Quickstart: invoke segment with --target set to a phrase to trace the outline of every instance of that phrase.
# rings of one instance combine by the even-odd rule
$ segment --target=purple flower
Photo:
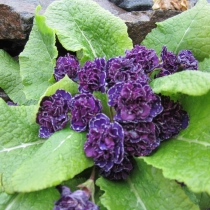
[[[161,104],[160,98],[158,95],[154,94],[152,90],[148,84],[146,82],[136,83],[128,82],[130,83],[117,84],[110,88],[107,93],[108,93],[108,97],[109,99],[108,103],[109,105],[114,107],[116,111],[116,115],[114,117],[115,120],[121,122],[127,123],[132,122],[136,123],[139,122],[151,122],[153,118],[159,114],[162,110],[163,108]]]
[[[105,171],[102,167],[99,172],[103,177],[104,177],[110,180],[123,180],[127,179],[128,175],[130,174],[133,169],[133,164],[131,158],[133,158],[126,155],[125,155],[122,162],[119,164],[114,164],[112,168],[108,171]]]
[[[135,45],[135,46],[132,50],[128,50],[124,53],[126,53],[126,58],[133,61],[134,64],[140,64],[145,72],[145,73],[149,73],[153,70],[159,66],[159,61],[158,57],[156,53],[153,49],[148,49],[144,46]]]
[[[179,63],[182,70],[197,70],[198,68],[198,62],[195,58],[190,50],[181,50],[178,55],[177,58]]]
[[[90,201],[89,202],[89,197],[86,193],[85,191],[79,190],[74,191],[76,192],[71,192],[71,191],[68,187],[64,186],[59,186],[59,188],[58,188],[61,194],[61,198],[57,201],[55,203],[53,210],[99,210],[99,206],[96,205]]]
[[[87,135],[87,140],[84,145],[84,149],[87,157],[93,157],[95,164],[96,165],[103,169],[103,171],[108,172],[114,165],[115,164],[119,164],[123,161],[124,155],[124,133],[122,127],[119,123],[115,122],[111,123],[109,118],[106,115],[102,114],[98,114],[90,121],[89,126],[89,131]]]
[[[145,123],[139,122],[141,123],[133,123],[121,124],[123,128],[125,137],[124,140],[125,150],[129,155],[136,156],[145,156],[150,154],[160,143],[160,141],[156,138],[155,125],[153,122],[143,122]]]
[[[106,62],[104,58],[95,58],[95,60],[93,61],[87,61],[84,65],[79,71],[78,73],[79,81],[79,91],[83,93],[88,93],[88,92],[92,93],[94,91],[99,91],[103,93],[105,92],[106,80]]]
[[[56,63],[56,66],[54,70],[54,77],[56,81],[58,81],[60,80],[67,74],[69,78],[70,78],[75,81],[76,79],[77,81],[77,73],[80,67],[79,68],[79,63],[76,57],[72,55],[68,54],[67,55],[63,57],[59,57]]]
[[[149,78],[145,73],[140,64],[136,63],[134,65],[134,58],[128,59],[124,57],[119,56],[119,57],[112,58],[107,61],[107,76],[106,80],[109,88],[113,86],[115,84],[121,82],[138,81],[136,80],[143,81],[147,81],[150,79]]]
[[[181,105],[179,102],[175,102],[169,99],[171,98],[166,96],[161,96],[162,105],[163,107],[163,111],[153,119],[153,121],[156,125],[157,130],[156,128],[157,139],[158,137],[161,141],[162,140],[168,139],[176,135],[183,129],[187,128],[189,121],[189,117],[186,111],[183,110]]]
[[[69,120],[68,114],[69,110],[70,112],[69,105],[71,98],[71,94],[67,92],[64,90],[58,90],[52,95],[43,97],[42,101],[41,101],[39,110],[36,117],[36,121],[40,126],[39,133],[39,137],[42,138],[47,138],[51,136],[54,132],[62,129],[65,127]]]
[[[156,76],[156,78],[169,75],[174,73],[178,70],[179,66],[179,62],[177,61],[177,57],[174,53],[170,52],[169,53],[166,46],[163,46],[161,54],[162,62],[161,66],[161,70]]]
[[[85,131],[88,127],[89,122],[97,113],[101,113],[102,109],[102,107],[101,102],[92,95],[93,94],[87,93],[82,93],[76,95],[72,98],[70,106],[71,108],[71,116],[72,114],[71,123],[71,128],[76,131],[78,132]]]

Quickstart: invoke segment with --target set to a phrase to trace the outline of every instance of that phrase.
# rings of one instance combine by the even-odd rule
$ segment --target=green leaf
[[[0,196],[0,209],[3,210],[48,210],[52,210],[54,205],[54,202],[59,199],[59,192],[55,189],[51,188],[45,190],[36,192],[28,193],[13,194],[11,195],[5,193],[1,193]]]
[[[112,119],[112,115],[110,110],[110,106],[108,106],[108,98],[107,94],[104,94],[100,92],[94,92],[93,95],[101,101],[103,107],[102,112],[107,115],[110,119]]]
[[[22,82],[20,75],[20,71],[18,61],[17,61],[10,56],[9,54],[2,50],[0,50],[0,58],[1,62],[0,69],[0,87],[3,89],[13,102],[17,103],[20,105],[26,102],[27,101],[25,95],[23,91],[23,87]]]
[[[35,122],[35,118],[36,114],[37,106],[9,106],[0,98],[0,108],[1,112],[0,123],[0,134],[1,138],[0,145],[0,165],[1,181],[2,187],[6,192],[10,193],[14,193],[13,187],[11,183],[11,177],[13,173],[22,163],[26,159],[30,158],[31,154],[36,151],[45,140],[38,138],[38,134],[39,126]]]
[[[205,94],[209,91],[210,87],[210,73],[198,71],[188,70],[186,70],[181,72],[172,74],[172,75],[161,77],[153,80],[151,84],[150,84],[152,88],[155,93],[160,93],[164,95],[169,95],[181,93],[193,96],[199,96]]]
[[[163,45],[167,45],[168,50],[173,52],[176,54],[183,49],[187,49],[192,51],[194,56],[200,61],[207,57],[209,57],[210,53],[210,23],[209,25],[210,17],[209,13],[210,9],[210,4],[205,0],[200,0],[193,8],[182,13],[178,15],[168,19],[162,22],[157,23],[157,28],[152,30],[152,32],[147,35],[145,39],[141,44],[146,46],[146,47],[155,49],[158,54],[161,52]]]
[[[182,188],[186,194],[190,199],[191,201],[200,207],[200,210],[207,210],[210,206],[210,195],[208,195],[208,194],[204,192],[198,193],[193,193],[193,192],[189,190],[187,186],[183,186]]]
[[[59,40],[65,49],[72,51],[78,51],[77,55],[83,64],[87,60],[92,60],[96,57],[106,57],[106,59],[116,56],[123,55],[125,50],[132,48],[132,42],[128,36],[127,32],[127,28],[124,22],[106,10],[102,9],[99,5],[94,2],[90,0],[70,0],[63,0],[54,2],[46,9],[45,15],[47,19],[47,23],[50,27],[55,29],[57,35]]]
[[[78,84],[73,81],[66,75],[66,76],[54,84],[49,87],[47,87],[49,88],[45,91],[44,96],[49,96],[55,93],[57,91],[55,90],[61,89],[65,90],[71,93],[72,97],[73,96],[78,93],[79,93],[78,88]]]
[[[183,182],[194,192],[208,192],[210,195],[210,176],[209,178],[210,171],[209,167],[210,163],[210,131],[209,127],[210,123],[210,119],[209,115],[210,111],[210,91],[208,94],[197,97],[187,96],[182,98],[181,103],[184,108],[189,114],[190,119],[189,126],[186,130],[184,130],[175,138],[162,142],[159,148],[150,156],[143,158],[147,163],[153,165],[153,166],[163,170],[163,174],[166,178],[179,180],[179,182]]]
[[[203,61],[198,63],[199,69],[200,70],[206,72],[210,72],[210,58],[205,58]]]
[[[208,193],[203,192],[201,193],[199,193],[195,194],[198,200],[198,205],[199,203],[200,210],[208,210],[206,209],[210,208],[210,195],[206,194]]]
[[[136,159],[136,163],[135,167],[133,171],[126,181],[113,182],[103,178],[99,178],[96,183],[101,189],[105,192],[101,198],[101,203],[109,210],[117,209],[124,210],[138,209],[139,210],[166,210],[170,209],[183,210],[198,210],[199,208],[189,200],[189,199],[178,184],[174,181],[171,181],[164,178],[160,170],[149,166],[140,159]]]
[[[39,190],[58,185],[63,181],[70,179],[81,172],[85,169],[93,165],[93,162],[91,158],[87,158],[84,153],[83,145],[86,139],[86,132],[78,133],[74,131],[69,128],[67,128],[53,134],[35,153],[31,154],[31,157],[22,164],[13,175],[12,181],[15,191],[20,192],[29,192]]]
[[[32,30],[29,37],[29,41],[26,44],[24,51],[20,54],[19,58],[20,62],[20,70],[25,93],[27,98],[30,99],[39,100],[40,96],[44,93],[48,86],[49,86],[53,83],[49,81],[53,75],[57,54],[57,50],[55,46],[55,34],[53,30],[46,26],[45,21],[45,16],[38,15],[38,11],[39,7],[38,6],[36,13],[34,23]]]

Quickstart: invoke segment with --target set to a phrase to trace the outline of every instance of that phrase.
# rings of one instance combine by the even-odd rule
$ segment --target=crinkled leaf
[[[148,165],[141,160],[136,158],[136,163],[135,168],[131,174],[126,181],[114,182],[103,178],[99,178],[96,183],[105,192],[101,198],[101,203],[109,210],[117,209],[124,210],[132,209],[145,210],[153,210],[157,209],[166,210],[170,209],[183,210],[198,210],[199,208],[189,200],[189,199],[178,184],[174,181],[171,181],[163,177],[161,170],[152,167]]]
[[[3,210],[48,210],[52,210],[55,201],[59,199],[60,195],[58,191],[54,188],[49,188],[51,189],[48,189],[36,192],[28,193],[13,194],[11,195],[5,193],[1,193],[0,196],[0,209]]]
[[[22,104],[26,102],[27,101],[25,95],[23,91],[23,87],[22,82],[20,75],[20,70],[18,61],[17,61],[9,55],[9,54],[2,50],[0,50],[0,58],[1,62],[0,69],[0,87],[3,89],[13,102],[20,104]]]
[[[155,49],[158,54],[160,53],[163,45],[166,45],[169,51],[171,51],[177,54],[180,50],[185,49],[191,50],[196,58],[200,61],[207,57],[209,57],[210,53],[210,17],[209,13],[210,9],[210,4],[205,0],[200,0],[193,8],[182,13],[178,15],[168,19],[162,22],[157,23],[157,28],[152,30],[152,32],[148,34],[142,44],[149,48]]]
[[[0,134],[1,138],[0,145],[0,170],[2,183],[1,183],[4,190],[9,193],[14,193],[13,187],[11,183],[11,177],[13,173],[22,163],[25,159],[29,159],[31,155],[36,151],[45,140],[38,138],[38,126],[35,122],[35,118],[37,107],[35,106],[9,106],[0,98],[0,108],[1,112],[0,123]]]
[[[161,77],[153,80],[151,84],[150,84],[152,88],[155,93],[161,93],[164,95],[171,95],[180,93],[195,96],[199,96],[205,94],[209,91],[210,87],[210,73],[198,71],[188,70],[187,70],[167,76]]]
[[[99,5],[94,2],[90,0],[70,0],[62,0],[53,2],[47,9],[45,13],[47,20],[47,24],[51,27],[55,29],[57,35],[59,40],[64,47],[68,50],[73,51],[79,51],[77,55],[83,64],[87,60],[92,60],[96,57],[104,57],[108,58],[124,54],[125,49],[132,49],[132,43],[127,33],[127,28],[124,22],[106,10],[102,9]]]
[[[203,61],[198,63],[199,67],[199,70],[206,72],[210,72],[210,58],[205,58]]]
[[[186,111],[189,113],[190,118],[189,127],[185,130],[184,130],[175,138],[162,142],[160,147],[150,156],[142,158],[148,163],[152,165],[163,170],[163,173],[166,178],[175,179],[180,182],[184,182],[193,192],[208,192],[210,195],[210,167],[209,169],[210,161],[210,119],[209,115],[210,111],[210,91],[208,93],[199,97],[187,96],[183,97],[181,103]]]
[[[45,21],[45,16],[38,15],[38,11],[39,7],[37,9],[37,14],[35,15],[34,24],[31,32],[29,37],[29,41],[26,44],[24,51],[20,54],[19,58],[20,62],[20,70],[26,96],[29,99],[33,99],[38,100],[43,93],[44,93],[48,86],[49,86],[53,83],[49,81],[53,73],[57,55],[57,50],[55,46],[55,34],[53,30],[46,26]]]
[[[28,192],[47,188],[48,187],[55,186],[59,184],[63,181],[72,178],[79,173],[85,169],[93,165],[93,162],[91,158],[87,158],[84,153],[83,145],[86,139],[86,132],[78,133],[74,131],[69,128],[67,128],[60,131],[56,132],[47,140],[44,143],[35,153],[31,154],[31,158],[25,161],[17,170],[13,175],[12,181],[15,191],[20,192]]]
[[[79,93],[78,90],[78,84],[73,81],[67,76],[66,76],[48,88],[44,94],[44,96],[49,96],[55,93],[57,91],[55,90],[61,89],[65,90],[71,93],[72,97],[73,96],[78,93]]]

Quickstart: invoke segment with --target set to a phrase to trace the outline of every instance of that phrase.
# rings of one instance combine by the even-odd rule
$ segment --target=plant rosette
[[[162,210],[174,209],[187,210],[205,210],[210,207],[210,179],[209,175],[210,149],[209,115],[210,111],[210,36],[210,5],[205,0],[201,0],[191,9],[157,24],[156,28],[151,31],[140,45],[134,46],[128,35],[125,23],[102,8],[91,0],[61,0],[51,3],[43,15],[39,15],[40,5],[36,9],[33,27],[27,42],[17,61],[4,51],[0,50],[1,63],[0,72],[0,85],[11,99],[7,104],[1,99],[0,137],[0,209],[13,210],[40,210],[91,209]],[[58,41],[66,51],[66,55],[61,55],[57,48]]]

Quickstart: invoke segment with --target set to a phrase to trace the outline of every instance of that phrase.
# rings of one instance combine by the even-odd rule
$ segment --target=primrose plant
[[[201,0],[191,9],[157,24],[157,28],[152,30],[141,43],[134,46],[127,33],[127,28],[123,21],[108,12],[91,0],[61,0],[51,3],[43,15],[39,14],[40,6],[36,9],[33,27],[24,49],[20,54],[17,61],[4,51],[0,51],[2,64],[0,68],[0,86],[10,96],[11,102],[0,101],[1,110],[0,127],[1,138],[0,143],[0,209],[65,210],[69,209],[82,210],[111,210],[118,209],[135,210],[139,209],[158,210],[178,209],[183,210],[205,210],[210,207],[210,181],[208,168],[210,161],[209,119],[210,87],[210,41],[209,12],[210,6],[205,0]],[[65,56],[57,50],[58,41],[66,51]]]

